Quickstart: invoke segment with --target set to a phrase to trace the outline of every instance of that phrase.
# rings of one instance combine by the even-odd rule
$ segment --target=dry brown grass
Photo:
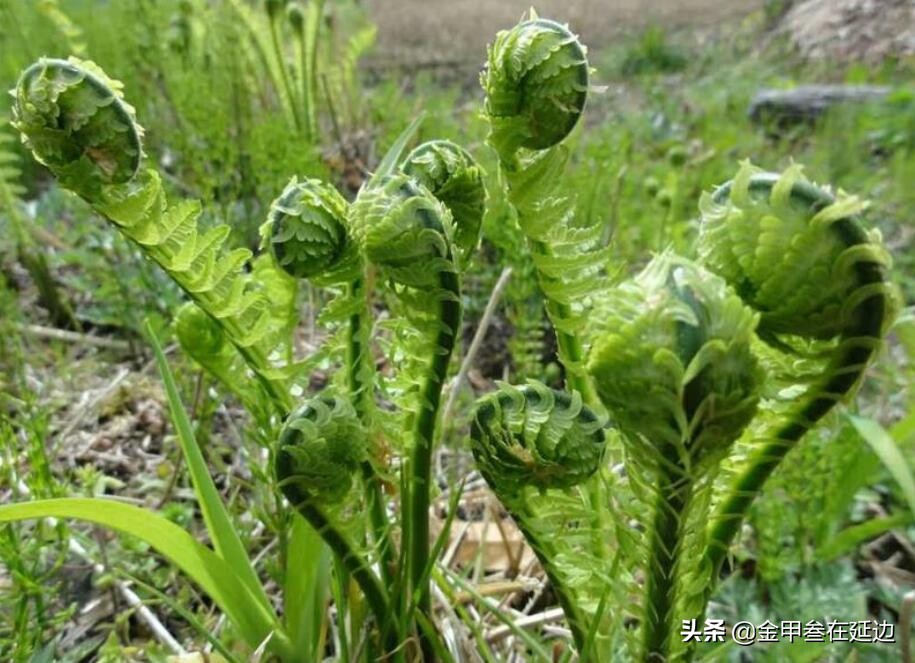
[[[512,26],[531,5],[531,0],[365,0],[365,4],[379,29],[379,48],[376,54],[380,59],[404,63],[434,61],[449,61],[482,60],[485,47],[497,30]],[[541,16],[555,18],[567,23],[581,35],[583,42],[596,47],[606,46],[615,35],[640,30],[649,24],[657,23],[668,29],[683,27],[714,27],[720,22],[738,17],[762,6],[764,0],[541,0],[534,3]]]

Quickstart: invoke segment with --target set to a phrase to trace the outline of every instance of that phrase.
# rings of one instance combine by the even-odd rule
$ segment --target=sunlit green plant
[[[805,180],[798,165],[780,175],[763,173],[745,163],[734,180],[704,198],[696,263],[667,253],[658,256],[635,278],[607,288],[611,267],[591,230],[576,224],[573,188],[562,178],[569,153],[562,143],[577,123],[585,104],[590,79],[586,52],[568,28],[534,16],[497,36],[482,77],[491,144],[499,159],[501,182],[532,252],[546,306],[555,329],[568,390],[556,403],[579,399],[607,415],[622,444],[610,444],[607,456],[623,460],[626,475],[617,477],[603,466],[583,486],[564,486],[571,501],[551,511],[558,497],[517,506],[517,468],[530,462],[525,477],[536,487],[541,457],[527,440],[538,430],[517,422],[512,435],[478,422],[490,422],[496,398],[481,399],[472,444],[485,477],[520,522],[558,594],[581,656],[608,661],[608,651],[645,660],[689,659],[693,652],[676,637],[682,619],[701,619],[733,540],[761,487],[795,443],[857,385],[892,317],[893,292],[886,282],[888,259],[877,234],[865,232],[860,219],[863,203],[842,193],[837,197]],[[550,550],[527,523],[538,523],[543,531],[567,531],[571,516],[576,529],[585,534],[560,550]],[[588,592],[573,586],[559,560],[589,574]],[[716,480],[723,463],[737,476],[732,486]],[[637,618],[639,638],[623,628],[624,615]],[[635,612],[623,607],[634,592],[642,597]],[[504,462],[493,463],[494,451],[504,445]],[[791,405],[778,394],[802,392]],[[600,524],[609,521],[618,525],[611,537]],[[643,523],[644,535],[629,529],[630,522]]]
[[[812,185],[796,166],[777,176],[743,165],[734,180],[704,197],[696,261],[662,252],[634,278],[614,284],[602,230],[577,221],[575,194],[565,175],[571,153],[566,142],[584,112],[592,76],[585,49],[566,26],[534,16],[497,35],[481,78],[500,186],[532,255],[545,308],[556,332],[566,387],[558,391],[535,381],[481,397],[473,413],[470,441],[480,472],[517,521],[545,570],[583,660],[613,660],[620,654],[643,660],[687,659],[693,652],[674,638],[682,619],[701,618],[747,510],[767,479],[798,440],[857,385],[891,318],[893,297],[885,276],[888,259],[878,237],[863,230],[860,201]],[[450,649],[438,630],[430,596],[441,539],[431,541],[432,453],[438,440],[441,397],[459,335],[462,312],[461,278],[476,248],[487,203],[482,171],[468,151],[448,141],[430,141],[401,157],[419,121],[405,131],[351,204],[323,181],[294,178],[273,202],[261,231],[261,254],[227,247],[227,226],[198,227],[199,203],[169,201],[158,172],[143,161],[142,132],[118,85],[90,62],[42,59],[24,72],[14,92],[14,121],[26,144],[63,186],[79,195],[172,277],[191,300],[175,317],[175,334],[188,355],[236,394],[251,412],[267,444],[279,515],[291,522],[286,574],[286,605],[301,605],[303,591],[326,592],[326,578],[296,584],[302,561],[323,542],[334,558],[341,657],[365,634],[364,658],[448,660]],[[164,357],[152,338],[177,430],[213,547],[205,546],[165,519],[119,502],[72,498],[1,506],[0,521],[47,516],[82,518],[140,537],[179,567],[215,601],[252,652],[262,646],[283,661],[322,657],[299,610],[277,613],[207,469]],[[297,319],[296,294],[303,278],[333,295],[321,319],[332,333],[320,356],[340,359],[340,377],[317,396],[304,396],[311,358],[297,358],[292,340]],[[395,320],[388,325],[405,360],[394,356],[395,378],[378,374],[370,347],[374,294],[382,294]],[[265,4],[276,44],[283,2]],[[349,579],[359,587],[361,598],[343,599]],[[304,30],[303,17],[290,10],[293,29]],[[379,391],[393,407],[377,408]],[[720,481],[722,466],[736,479]]]
[[[414,655],[402,644],[417,634],[427,658],[441,650],[429,602],[431,461],[439,402],[462,317],[458,255],[464,263],[477,245],[485,195],[479,169],[468,152],[442,140],[418,148],[404,164],[412,175],[398,174],[399,156],[417,125],[413,124],[351,206],[330,186],[315,180],[293,180],[273,203],[261,231],[263,254],[255,258],[248,250],[223,248],[229,232],[225,225],[199,231],[197,202],[169,203],[157,172],[143,163],[142,131],[116,83],[91,63],[75,60],[41,60],[24,73],[16,89],[15,124],[38,160],[48,166],[63,186],[79,194],[166,271],[192,300],[177,313],[174,329],[182,346],[195,361],[233,391],[277,441],[271,449],[277,488],[334,553],[343,582],[348,575],[360,586],[370,613],[358,620],[374,630],[366,652],[401,658]],[[159,358],[184,451],[215,547],[211,551],[164,521],[141,528],[133,507],[83,500],[25,504],[14,518],[44,513],[92,520],[142,537],[194,579],[226,613],[252,650],[262,645],[284,660],[298,660],[302,653],[296,624],[283,623],[273,612],[243,544],[215,490],[161,354]],[[376,380],[367,344],[371,326],[364,274],[371,265],[406,309],[420,341],[401,401],[406,413],[396,446],[410,456],[404,470],[402,557],[397,560],[382,482],[388,472],[373,400]],[[323,396],[297,407],[295,393],[302,389],[308,362],[296,361],[291,347],[298,279],[307,279],[338,294],[324,318],[342,326],[344,375],[339,397]],[[366,522],[351,516],[363,501],[369,507]],[[352,489],[354,475],[360,476],[361,491]],[[358,623],[351,621],[353,638],[358,638]],[[421,181],[443,196],[440,201]],[[290,550],[288,560],[301,557]]]

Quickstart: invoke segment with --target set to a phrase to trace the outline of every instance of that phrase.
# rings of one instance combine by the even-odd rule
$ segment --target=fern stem
[[[312,0],[308,6],[308,14],[305,27],[305,41],[303,45],[303,75],[303,92],[305,96],[303,100],[303,105],[306,127],[309,135],[313,140],[317,135],[317,123],[316,108],[318,95],[317,90],[317,52],[320,29],[320,24],[323,14],[324,0]]]
[[[351,543],[330,521],[324,512],[308,500],[296,505],[299,512],[319,534],[324,541],[334,553],[342,566],[355,580],[374,614],[387,649],[392,652],[397,646],[395,633],[391,627],[391,614],[384,589],[378,578],[366,563],[365,559],[355,551]]]
[[[312,142],[314,138],[314,134],[310,120],[312,113],[309,97],[308,86],[307,64],[308,58],[304,34],[296,31],[296,45],[298,64],[297,66],[300,83],[298,92],[301,96],[301,106],[305,121],[304,128],[306,141]]]
[[[410,554],[408,558],[411,592],[417,599],[418,610],[431,620],[431,597],[429,587],[429,517],[431,482],[431,462],[435,432],[442,391],[451,357],[459,331],[461,316],[460,287],[457,273],[450,271],[441,271],[440,327],[434,342],[432,359],[419,394],[418,409],[413,428],[413,447],[410,459],[409,506],[408,518]],[[423,635],[420,629],[420,637],[424,640]]]
[[[272,16],[269,21],[271,39],[277,64],[280,74],[281,79],[295,127],[298,131],[302,129],[302,124],[295,93],[292,87],[287,66],[284,57],[279,37],[278,26],[278,19]]]
[[[731,544],[736,536],[752,502],[785,456],[812,426],[821,419],[848,393],[854,388],[876,351],[889,310],[886,290],[875,287],[885,283],[884,270],[878,262],[860,261],[855,266],[860,287],[857,292],[869,293],[856,305],[856,314],[849,329],[842,334],[835,354],[824,373],[824,378],[818,386],[811,388],[810,396],[798,406],[772,438],[754,453],[744,471],[736,480],[714,513],[711,523],[705,561],[713,571],[713,581],[717,579]],[[853,219],[841,219],[832,226],[844,243],[849,247],[869,242],[866,233]]]
[[[350,284],[351,296],[360,302],[358,309],[350,315],[347,335],[346,366],[349,390],[353,398],[353,404],[360,421],[368,428],[372,405],[372,385],[364,383],[364,377],[368,372],[368,362],[370,358],[366,341],[365,323],[368,319],[365,309],[366,294],[364,281],[361,275]],[[393,565],[392,548],[390,542],[389,530],[380,478],[369,460],[361,462],[361,470],[372,531],[373,542],[378,548],[382,577],[390,586]]]
[[[580,393],[585,404],[591,407],[602,408],[591,383],[583,369],[584,353],[583,347],[578,337],[559,328],[562,322],[572,317],[569,305],[544,295],[545,305],[556,335],[559,352],[559,358],[565,369],[567,387]],[[540,240],[530,239],[532,249],[541,255],[548,256],[552,253],[548,244]],[[541,283],[541,291],[544,292],[543,283],[557,280],[537,269],[538,278]]]
[[[560,361],[565,369],[567,387],[579,391],[585,404],[599,410],[604,409],[582,367],[585,354],[579,338],[563,329],[563,322],[572,317],[571,305],[547,294],[552,284],[559,284],[561,280],[546,273],[535,261],[535,267],[541,292],[547,313],[556,335]],[[537,173],[531,181],[524,184],[521,193],[510,184],[526,167],[516,153],[507,157],[500,154],[500,169],[503,182],[509,183],[507,188],[509,201],[518,216],[519,225],[533,253],[546,257],[553,257],[553,251],[548,242],[538,236],[533,236],[526,231],[525,217],[533,215],[528,211],[538,209],[537,201],[557,190],[556,174],[549,170]]]
[[[649,549],[642,628],[643,648],[643,660],[648,661],[667,661],[669,656],[675,616],[681,545],[684,532],[685,518],[692,490],[692,481],[680,463],[661,469]]]
[[[585,648],[587,644],[588,623],[573,594],[564,583],[555,563],[557,553],[554,547],[537,535],[533,529],[527,526],[527,520],[537,518],[524,500],[519,504],[510,503],[514,500],[503,501],[503,505],[509,510],[519,529],[538,559],[550,583],[550,587],[562,609],[572,634],[579,657],[585,657]]]

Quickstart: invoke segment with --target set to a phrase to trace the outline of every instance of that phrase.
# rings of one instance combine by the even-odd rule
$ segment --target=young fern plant
[[[864,230],[860,200],[815,187],[794,167],[777,176],[744,164],[733,181],[704,197],[696,262],[664,252],[632,279],[608,289],[599,229],[579,228],[562,175],[570,154],[562,143],[581,117],[590,81],[585,50],[565,26],[534,16],[496,37],[483,78],[491,146],[498,153],[500,181],[532,253],[546,307],[557,334],[568,387],[563,392],[535,382],[499,388],[476,404],[470,446],[483,476],[517,521],[549,578],[582,660],[605,660],[623,650],[638,660],[686,660],[695,652],[675,639],[682,619],[701,618],[748,509],[780,462],[807,432],[857,386],[892,316],[895,299],[885,277],[889,260],[877,234]],[[238,395],[267,437],[279,514],[309,523],[337,558],[338,603],[354,580],[373,617],[348,612],[351,636],[366,631],[363,658],[440,660],[447,656],[431,607],[430,499],[441,396],[461,327],[461,277],[476,247],[487,202],[481,170],[469,153],[449,141],[426,142],[399,159],[417,123],[405,132],[351,205],[329,184],[294,177],[272,204],[262,232],[262,255],[226,247],[228,227],[198,228],[199,203],[169,201],[157,172],[143,162],[142,131],[116,83],[89,61],[42,59],[24,72],[14,91],[14,124],[38,160],[170,275],[192,301],[176,314],[175,333],[189,356]],[[252,651],[264,646],[281,661],[304,660],[297,625],[277,615],[212,481],[164,358],[154,345],[212,548],[162,518],[120,502],[71,499],[0,506],[0,521],[46,516],[84,518],[142,537],[191,576],[227,615]],[[303,278],[335,293],[321,320],[339,324],[344,378],[316,396],[302,397],[308,363],[293,354],[297,283]],[[394,421],[374,401],[387,384],[372,362],[370,286],[379,281],[408,343],[408,360],[398,364]],[[388,447],[402,451],[398,520],[386,496]],[[635,595],[637,630],[624,624]],[[609,458],[623,459],[623,471],[607,468]],[[734,482],[721,487],[722,467]]]
[[[282,334],[289,328],[287,307],[275,306],[276,299],[288,299],[290,293],[277,290],[267,293],[261,281],[241,271],[251,257],[250,250],[224,248],[231,229],[226,225],[217,225],[206,231],[199,229],[200,203],[186,200],[170,205],[157,170],[143,167],[142,129],[136,121],[134,110],[123,98],[120,85],[90,61],[41,59],[26,70],[16,85],[13,112],[15,125],[37,160],[46,165],[64,187],[79,195],[172,277],[188,296],[223,328],[230,343],[243,358],[281,413],[291,410],[289,371],[271,359],[271,355],[289,356],[284,348],[290,341]]]
[[[388,281],[422,335],[422,346],[412,354],[417,358],[411,405],[406,405],[409,449],[401,498],[404,505],[402,521],[405,558],[400,583],[408,608],[414,601],[419,613],[431,621],[429,537],[429,514],[432,478],[431,463],[442,391],[460,330],[461,316],[459,261],[466,258],[478,244],[483,204],[472,204],[485,196],[479,168],[466,152],[448,142],[421,145],[405,160],[404,173],[373,178],[360,193],[352,207],[350,217],[353,235],[367,261]],[[420,182],[428,182],[432,191]]]
[[[593,615],[587,592],[595,584],[593,576],[576,587],[569,576],[594,566],[596,560],[574,557],[576,546],[570,545],[568,539],[582,536],[583,509],[586,505],[577,494],[577,488],[593,476],[601,467],[606,447],[605,423],[583,403],[580,394],[554,390],[538,382],[532,381],[518,388],[503,383],[497,391],[478,400],[471,428],[471,447],[479,470],[516,522],[541,563],[568,621],[577,649],[583,653],[588,651]],[[565,518],[558,529],[556,520],[542,518],[543,501],[560,502]]]
[[[807,180],[797,164],[780,174],[766,173],[745,161],[735,179],[703,197],[700,206],[702,214],[698,247],[699,258],[708,268],[723,277],[760,316],[759,336],[774,352],[814,364],[813,374],[791,376],[805,388],[760,435],[747,461],[714,509],[705,561],[713,584],[725,561],[727,553],[752,502],[776,468],[798,441],[839,403],[853,393],[874,357],[897,308],[897,294],[886,278],[891,261],[877,230],[866,231],[861,215],[867,205],[858,198],[841,192],[837,196]]]
[[[547,313],[556,331],[559,354],[569,388],[578,391],[589,405],[599,405],[584,369],[585,351],[579,331],[586,319],[588,296],[597,291],[608,254],[599,244],[602,229],[576,225],[574,195],[563,178],[570,151],[563,144],[582,116],[589,90],[590,67],[586,49],[566,26],[537,16],[532,9],[530,17],[508,31],[499,32],[489,50],[487,63],[480,80],[486,96],[484,111],[491,128],[487,141],[498,156],[501,182],[516,213],[518,224],[530,247]]]

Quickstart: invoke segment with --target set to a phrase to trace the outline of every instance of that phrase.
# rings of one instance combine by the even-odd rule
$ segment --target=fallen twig
[[[443,410],[442,422],[450,422],[457,395],[460,391],[483,341],[502,294],[512,273],[511,267],[505,267],[502,272],[493,289],[479,324],[457,375],[452,382],[446,404]]]
[[[130,344],[126,341],[97,336],[45,326],[29,324],[14,323],[14,328],[20,332],[34,337],[87,345],[126,352],[130,350]]]
[[[528,628],[562,620],[564,616],[562,608],[554,608],[535,614],[522,617],[518,617],[513,621],[518,628]],[[493,643],[512,635],[512,629],[506,625],[501,625],[494,628],[486,634],[486,642]]]
[[[913,611],[913,607],[915,607],[915,591],[910,591],[903,597],[901,610],[899,616],[899,626],[900,644],[903,663],[912,663],[911,646],[911,623]]]

